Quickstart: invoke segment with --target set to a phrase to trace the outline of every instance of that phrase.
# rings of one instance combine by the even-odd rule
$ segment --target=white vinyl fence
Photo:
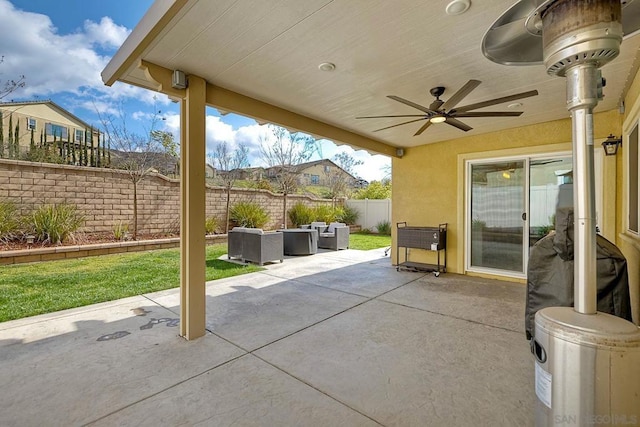
[[[384,221],[391,223],[391,200],[389,199],[374,200],[370,199],[365,199],[363,200],[347,200],[346,205],[356,210],[360,213],[357,223],[362,226],[363,229],[369,229],[377,232],[376,225]]]

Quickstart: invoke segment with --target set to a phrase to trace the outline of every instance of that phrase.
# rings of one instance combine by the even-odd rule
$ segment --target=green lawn
[[[172,288],[179,287],[179,248],[153,251],[128,253],[76,259],[4,266],[0,270],[0,322],[76,307]],[[215,244],[207,247],[206,264],[206,280],[213,280],[261,270],[261,268],[253,265],[243,266],[216,259],[227,252],[227,244]]]
[[[391,246],[391,236],[387,235],[382,235],[366,233],[358,232],[360,233],[354,233],[350,235],[350,249],[365,250],[369,250],[379,248],[387,247]]]
[[[178,287],[179,283],[179,248],[153,251],[127,253],[75,259],[3,266],[0,270],[0,322],[102,302]],[[252,265],[244,266],[223,261],[216,259],[227,252],[227,244],[207,245],[206,264],[206,280],[213,280],[258,271],[263,268]],[[385,236],[363,233],[355,233],[350,236],[350,249],[367,250],[390,246],[390,236]]]

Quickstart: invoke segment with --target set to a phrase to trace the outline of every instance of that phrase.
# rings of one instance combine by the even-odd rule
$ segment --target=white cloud
[[[97,44],[104,47],[113,48],[119,48],[130,33],[130,30],[122,26],[116,25],[110,17],[102,17],[99,24],[89,20],[85,20],[84,27],[88,41],[89,41],[93,44]]]
[[[115,24],[111,18],[105,17],[98,22],[85,21],[84,28],[70,34],[60,34],[48,16],[16,9],[8,0],[0,0],[0,26],[2,33],[0,40],[0,52],[4,57],[4,62],[0,66],[0,81],[25,75],[26,86],[10,95],[14,99],[43,99],[57,94],[68,93],[77,98],[99,98],[103,103],[121,99],[135,99],[150,103],[152,95],[147,95],[148,91],[117,83],[112,89],[103,84],[100,74],[110,59],[106,53],[113,53],[131,31],[127,28]]]

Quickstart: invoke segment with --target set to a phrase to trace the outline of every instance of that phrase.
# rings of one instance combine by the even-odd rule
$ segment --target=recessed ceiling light
[[[319,64],[318,68],[322,71],[334,71],[336,67],[335,64],[328,62],[324,62],[320,64]]]
[[[445,10],[448,15],[458,15],[463,13],[467,11],[471,4],[471,0],[453,0],[447,5]]]
[[[512,109],[521,107],[524,105],[520,102],[515,102],[508,105],[508,108]]]

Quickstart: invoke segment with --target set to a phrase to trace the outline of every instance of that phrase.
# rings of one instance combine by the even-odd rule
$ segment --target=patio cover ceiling
[[[454,17],[444,13],[448,1],[404,0],[385,1],[363,0],[157,0],[102,73],[104,82],[111,86],[116,80],[171,94],[171,87],[160,88],[146,77],[143,65],[156,66],[166,73],[177,69],[204,78],[214,92],[206,101],[223,112],[232,112],[252,117],[259,122],[271,122],[374,152],[394,155],[397,147],[407,148],[440,141],[569,117],[565,102],[565,79],[547,76],[543,65],[511,67],[494,64],[482,55],[480,45],[484,33],[499,16],[513,4],[513,0],[476,0],[466,13]],[[478,79],[483,83],[458,105],[463,105],[535,89],[540,92],[538,96],[521,100],[523,105],[513,110],[525,112],[518,118],[464,118],[474,129],[466,133],[447,125],[433,125],[420,136],[412,136],[422,123],[409,124],[378,132],[372,130],[401,122],[405,119],[378,119],[356,120],[357,115],[415,114],[419,111],[389,99],[386,95],[396,95],[427,106],[434,100],[428,89],[437,86],[447,87],[442,99],[446,100],[470,79]],[[604,98],[595,112],[618,108],[638,67],[639,34],[624,39],[620,56],[602,69],[607,81]],[[334,63],[336,67],[332,72],[320,71],[318,65],[324,62]],[[498,105],[485,110],[506,111],[508,105]]]

